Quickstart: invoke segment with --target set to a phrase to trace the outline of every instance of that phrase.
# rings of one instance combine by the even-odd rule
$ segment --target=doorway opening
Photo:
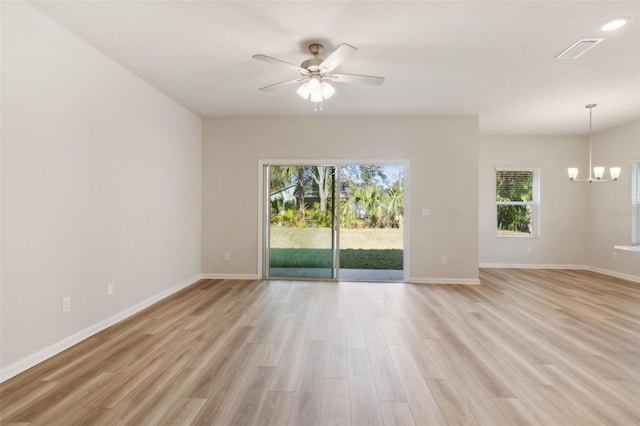
[[[261,161],[261,180],[262,240],[260,258],[262,276],[266,278],[342,280],[355,281],[404,281],[407,268],[405,205],[405,185],[406,165],[402,163],[314,163],[308,164]]]

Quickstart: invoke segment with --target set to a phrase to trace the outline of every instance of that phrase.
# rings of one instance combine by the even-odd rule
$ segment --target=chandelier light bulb
[[[611,167],[610,170],[610,174],[611,180],[616,181],[617,181],[620,175],[621,169],[620,167]]]
[[[570,180],[574,180],[577,178],[578,174],[578,168],[568,168],[568,175]]]
[[[595,181],[596,180],[602,180],[604,173],[605,168],[601,166],[597,166],[593,168]]]

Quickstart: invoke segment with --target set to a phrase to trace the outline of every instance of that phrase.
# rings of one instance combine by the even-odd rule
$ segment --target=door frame
[[[284,166],[291,165],[308,166],[327,165],[336,167],[336,186],[339,181],[341,167],[345,165],[368,165],[372,164],[387,165],[404,165],[404,176],[403,189],[404,193],[403,218],[403,282],[409,282],[410,276],[410,200],[410,161],[405,159],[285,159],[258,159],[258,191],[257,215],[258,219],[257,246],[257,277],[265,279],[265,244],[267,232],[265,228],[266,222],[270,217],[265,200],[266,195],[268,191],[264,177],[265,166]],[[339,208],[336,207],[334,221],[335,247],[336,251],[335,256],[336,278],[330,279],[323,279],[323,281],[340,281],[339,271],[340,267],[339,261],[340,237]],[[337,187],[333,205],[340,205],[340,193]]]

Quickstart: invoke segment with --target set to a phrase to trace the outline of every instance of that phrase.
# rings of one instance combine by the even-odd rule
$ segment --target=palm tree
[[[376,227],[381,225],[382,211],[381,198],[382,194],[379,188],[374,185],[367,185],[367,186],[355,188],[353,192],[356,201],[357,215],[365,220],[366,225],[369,227]]]
[[[388,190],[384,195],[383,200],[385,221],[385,226],[391,226],[389,227],[399,228],[400,226],[403,214],[403,190],[401,181],[397,180]]]
[[[357,201],[352,191],[346,196],[342,196],[340,200],[341,200],[340,210],[341,218],[341,225],[347,227],[352,227],[355,223],[357,219]]]

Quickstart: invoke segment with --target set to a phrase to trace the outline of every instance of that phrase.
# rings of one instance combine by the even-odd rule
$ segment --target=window
[[[539,212],[539,169],[505,168],[496,168],[496,196],[497,218],[497,236],[522,237],[539,237],[539,226],[538,222]]]
[[[640,246],[640,163],[633,163],[631,169],[631,198],[632,232],[632,245],[636,246]]]

